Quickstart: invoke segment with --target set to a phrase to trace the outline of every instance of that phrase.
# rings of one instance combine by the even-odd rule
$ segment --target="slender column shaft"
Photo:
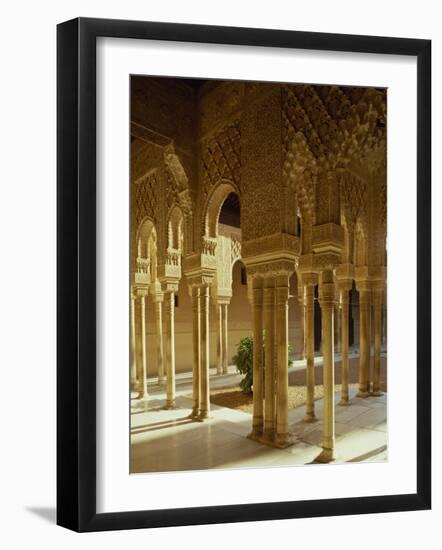
[[[288,429],[288,310],[289,282],[288,275],[282,275],[278,277],[276,292],[276,325],[277,347],[277,407],[276,430],[276,442],[279,446],[287,444],[289,436]]]
[[[381,342],[382,320],[381,316],[382,312],[382,291],[375,290],[374,293],[374,362],[373,385],[373,394],[376,396],[382,395],[380,384],[381,368]]]
[[[192,289],[192,300],[193,322],[193,355],[192,378],[193,402],[192,413],[192,417],[197,417],[200,412],[200,348],[201,341],[200,334],[200,291],[199,287],[195,286]]]
[[[252,436],[258,436],[262,434],[263,430],[263,407],[264,403],[263,386],[264,381],[263,374],[263,295],[262,280],[258,279],[254,279],[252,311],[253,317],[253,421]]]
[[[209,376],[209,303],[209,289],[208,285],[203,285],[200,289],[201,328],[201,342],[200,353],[201,375],[201,403],[200,418],[203,419],[208,418],[210,411],[210,399]]]
[[[341,344],[342,340],[341,335],[341,328],[342,330],[341,323],[342,319],[341,310],[341,305],[340,301],[336,304],[335,311],[335,315],[336,325],[335,329],[336,337],[335,341],[336,343],[336,351],[337,353],[341,352]]]
[[[305,328],[306,338],[306,357],[307,361],[306,370],[306,410],[304,420],[307,421],[313,421],[316,419],[314,409],[314,389],[315,385],[314,358],[314,285],[305,285],[305,313],[306,324]]]
[[[329,462],[334,460],[335,440],[335,422],[334,399],[334,331],[333,323],[334,319],[333,313],[334,305],[334,289],[333,274],[332,270],[324,270],[321,276],[320,293],[320,300],[322,319],[323,361],[324,397],[324,416],[322,452],[317,459],[320,462]]]
[[[223,354],[224,356],[223,349],[223,307],[222,303],[217,305],[218,313],[218,328],[217,351],[217,374],[221,375],[223,372]]]
[[[130,329],[131,353],[131,389],[134,390],[136,389],[137,381],[137,361],[136,338],[136,298],[135,293],[132,292],[131,297],[131,301],[130,320],[131,324]]]
[[[275,394],[274,347],[274,300],[275,296],[274,281],[273,277],[268,277],[264,283],[268,286],[264,286],[263,297],[264,326],[265,334],[265,411],[264,434],[268,439],[273,439],[275,428]]]
[[[304,287],[300,287],[298,290],[298,295],[302,295],[299,300],[299,304],[301,311],[301,354],[300,354],[303,359],[306,359],[306,324],[307,326],[306,317],[306,311],[304,291]]]
[[[223,326],[222,337],[223,341],[222,350],[222,355],[223,361],[222,366],[223,374],[228,374],[228,304],[222,304],[222,310],[223,314],[222,316]]]
[[[142,358],[142,362],[141,379],[139,389],[140,389],[139,398],[145,398],[148,396],[147,387],[147,348],[146,319],[146,299],[143,293],[140,298],[141,312],[141,336]]]
[[[155,304],[156,321],[157,359],[157,363],[158,383],[161,384],[164,382],[164,360],[163,337],[162,314],[162,301],[158,299]]]
[[[174,292],[170,291],[165,293],[165,319],[166,361],[167,386],[166,399],[166,408],[174,408],[176,404],[175,403],[175,343],[174,320],[174,309],[175,305]]]
[[[370,360],[370,291],[366,289],[360,289],[359,294],[360,320],[359,334],[360,346],[359,386],[358,397],[367,397],[369,392],[368,383]]]
[[[349,297],[347,289],[341,289],[341,352],[342,356],[341,369],[341,400],[339,404],[344,406],[349,404]]]

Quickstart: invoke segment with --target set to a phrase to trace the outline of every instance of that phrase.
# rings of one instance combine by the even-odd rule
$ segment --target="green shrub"
[[[239,373],[245,375],[240,383],[240,387],[244,393],[251,393],[253,385],[253,336],[247,336],[240,339],[238,346],[236,355],[232,359]],[[290,344],[288,346],[288,352],[290,356],[292,349]],[[289,358],[288,365],[290,368],[292,362]],[[265,352],[263,344],[263,362]]]
[[[251,393],[253,382],[253,337],[247,336],[240,339],[238,346],[236,355],[233,358],[233,362],[237,368],[238,372],[245,375],[240,383],[240,387],[244,393]]]

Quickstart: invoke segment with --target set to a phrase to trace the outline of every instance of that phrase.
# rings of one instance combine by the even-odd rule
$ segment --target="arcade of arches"
[[[336,410],[350,411],[355,403],[385,404],[380,371],[385,368],[386,314],[386,93],[384,89],[162,78],[131,77],[131,393],[134,410],[156,413],[150,430],[156,433],[165,425],[162,441],[167,442],[167,426],[201,429],[212,422],[211,388],[237,377],[231,361],[242,336],[253,336],[253,414],[244,416],[248,425],[246,443],[278,452],[298,444],[301,439],[289,415],[289,380],[293,369],[303,373],[306,397],[301,422],[311,426],[318,417],[322,435],[315,461],[328,463],[340,455],[336,435]],[[322,370],[323,398],[315,402],[318,364]],[[188,404],[188,419],[164,416]],[[351,370],[357,368],[357,389],[352,392]],[[340,377],[340,390],[335,404],[335,371]]]

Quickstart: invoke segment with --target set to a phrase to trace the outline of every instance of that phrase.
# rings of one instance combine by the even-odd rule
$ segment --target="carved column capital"
[[[134,287],[134,292],[135,292],[137,297],[144,298],[149,294],[149,286],[147,285],[138,285]]]

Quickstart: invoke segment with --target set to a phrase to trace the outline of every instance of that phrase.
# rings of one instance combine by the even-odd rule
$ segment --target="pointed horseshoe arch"
[[[223,180],[211,191],[204,210],[204,236],[212,238],[216,238],[218,231],[218,222],[221,209],[224,202],[230,193],[235,193],[240,198],[241,196],[238,187],[229,180]]]

